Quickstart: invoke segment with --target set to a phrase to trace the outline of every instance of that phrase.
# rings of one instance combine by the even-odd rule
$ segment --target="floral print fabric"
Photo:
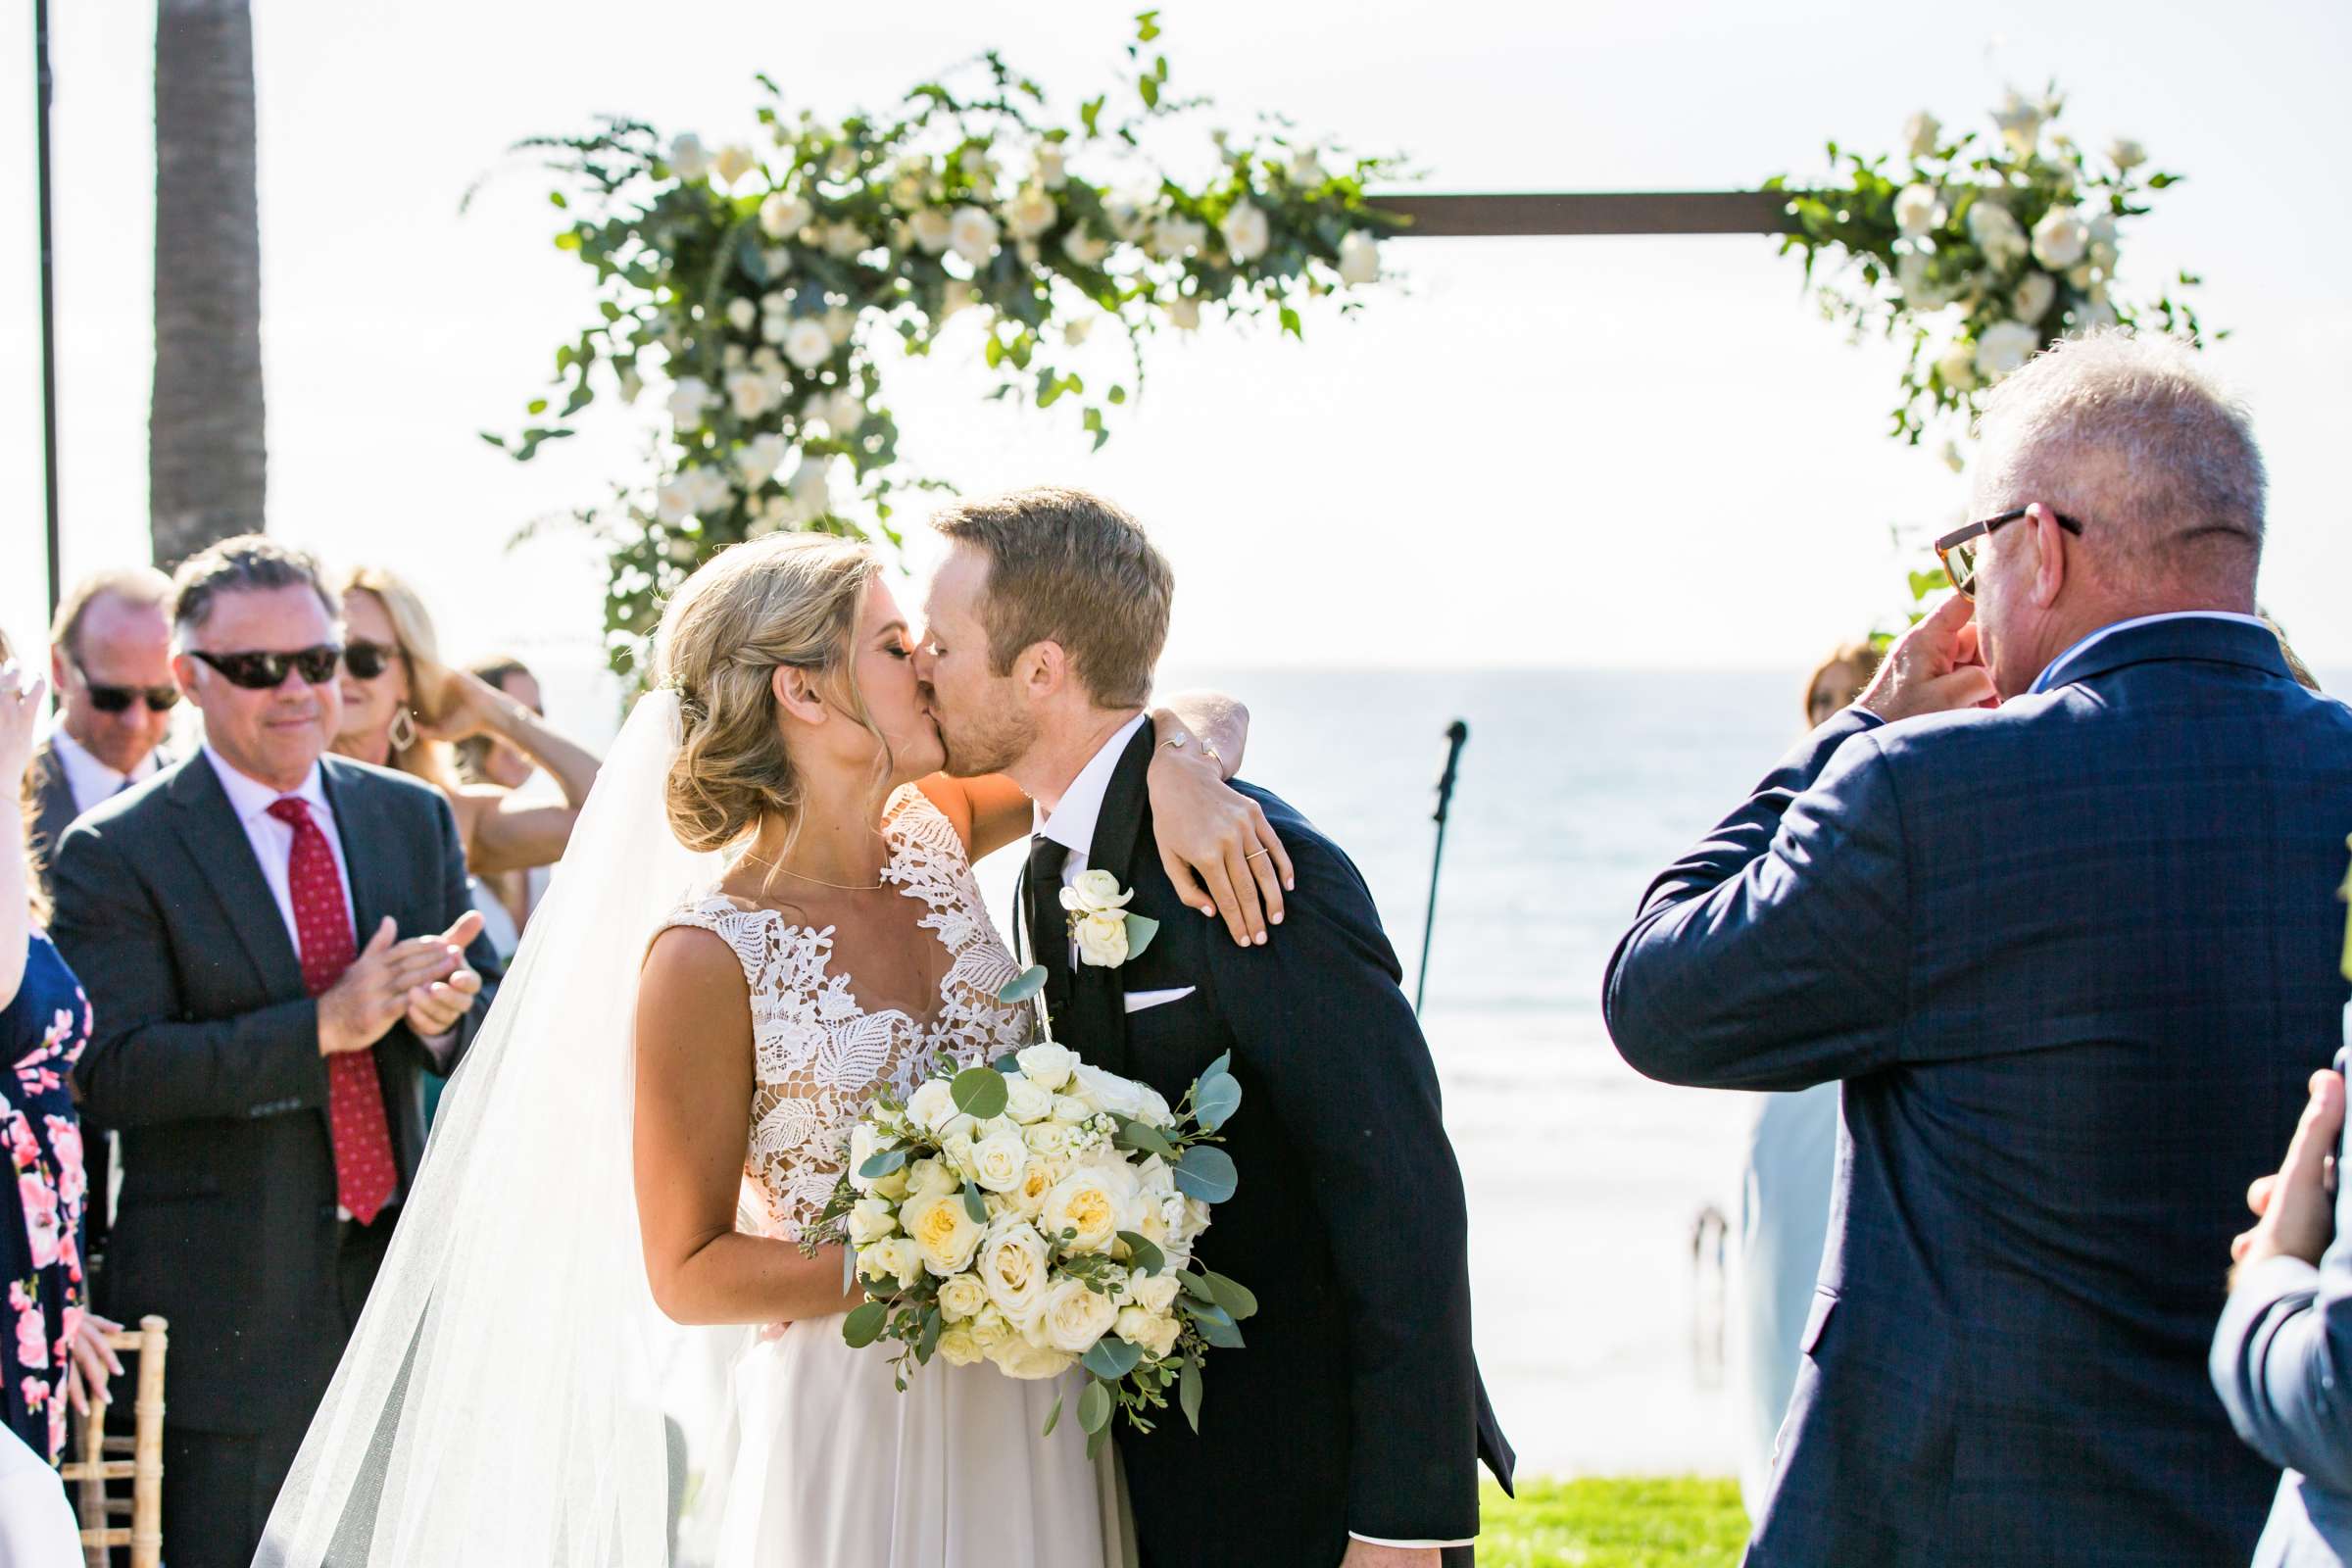
[[[0,1406],[11,1429],[37,1452],[58,1463],[66,1444],[67,1404],[64,1395],[70,1349],[82,1316],[85,1286],[80,1249],[87,1184],[79,1125],[70,1087],[71,1069],[90,1039],[90,1005],[74,974],[44,934],[30,937],[24,979],[14,1000],[0,1014],[0,1152],[5,1152],[7,1200],[0,1202],[0,1283],[7,1295],[0,1311]]]

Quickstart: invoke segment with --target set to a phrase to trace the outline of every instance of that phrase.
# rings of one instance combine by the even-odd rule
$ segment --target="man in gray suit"
[[[2342,1404],[2343,1385],[2352,1375],[2352,1148],[2344,1145],[2347,1058],[2352,1056],[2352,1008],[2347,1008],[2345,1046],[2332,1070],[2312,1076],[2310,1099],[2278,1173],[2257,1180],[2248,1196],[2259,1221],[2233,1243],[2232,1290],[2211,1348],[2210,1376],[2239,1434],[2260,1455],[2287,1470],[2256,1554],[2256,1568],[2338,1568],[2352,1559],[2352,1413]],[[2348,931],[2343,971],[2352,980],[2352,931]]]
[[[45,867],[74,818],[155,773],[165,760],[160,752],[181,695],[172,670],[169,577],[149,566],[103,571],[77,582],[62,601],[51,634],[52,688],[59,704],[55,728],[35,754],[32,772],[37,796],[36,848]]]

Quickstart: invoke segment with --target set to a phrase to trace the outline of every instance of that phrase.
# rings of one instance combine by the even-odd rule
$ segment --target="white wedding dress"
[[[889,802],[890,873],[949,958],[933,1012],[864,1011],[832,937],[710,896],[727,868],[720,856],[686,851],[668,830],[664,786],[679,744],[676,697],[660,689],[641,698],[607,758],[564,858],[476,1037],[450,1083],[374,1289],[270,1518],[257,1562],[263,1568],[1120,1568],[1134,1561],[1107,1448],[1102,1466],[1089,1463],[1072,1397],[1052,1436],[1040,1436],[1057,1387],[933,1359],[896,1390],[889,1346],[851,1350],[834,1316],[764,1334],[755,1325],[684,1328],[661,1313],[646,1278],[632,1164],[638,975],[650,940],[671,924],[714,931],[739,955],[752,992],[757,1086],[738,1228],[790,1241],[819,1210],[838,1174],[847,1129],[872,1094],[907,1091],[935,1062],[988,1060],[1026,1040],[1026,1014],[994,999],[1016,970],[986,915],[961,841],[917,790]]]
[[[1074,1412],[1080,1374],[1035,1383],[1012,1380],[986,1363],[957,1368],[936,1359],[897,1392],[890,1347],[849,1348],[838,1315],[797,1323],[744,1354],[733,1375],[740,1446],[733,1455],[714,1561],[730,1568],[1100,1568],[1122,1561],[1109,1449],[1095,1465],[1073,1415],[1040,1438],[1058,1393]],[[945,1062],[968,1067],[1029,1043],[1031,1010],[995,1000],[1018,970],[991,923],[956,831],[916,788],[894,795],[883,824],[892,858],[884,877],[928,907],[920,920],[950,956],[933,1016],[863,1009],[836,961],[831,929],[813,930],[720,896],[695,901],[666,922],[713,932],[736,953],[751,990],[757,1079],[742,1228],[796,1243],[834,1191],[851,1127],[878,1090],[902,1100]]]

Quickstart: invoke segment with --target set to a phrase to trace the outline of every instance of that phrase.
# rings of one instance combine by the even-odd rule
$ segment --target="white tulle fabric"
[[[835,1318],[804,1322],[765,1342],[752,1328],[683,1329],[658,1311],[645,1278],[632,1181],[633,1024],[640,962],[649,940],[717,884],[719,858],[685,852],[666,829],[662,788],[678,741],[675,698],[659,691],[641,701],[622,730],[476,1042],[451,1084],[379,1280],[270,1518],[257,1564],[276,1568],[1116,1568],[1124,1556],[1108,1474],[1086,1464],[1074,1420],[1038,1439],[1054,1386],[1013,1383],[987,1367],[925,1367],[901,1396],[883,1354],[848,1350]],[[883,1024],[884,1057],[988,1054],[1002,1036],[972,1011],[991,975],[1010,973],[944,821],[900,802],[894,864],[954,956],[938,1020]],[[743,1229],[785,1235],[815,1187],[784,1156],[748,1185]],[[784,996],[817,948],[772,924],[754,951]],[[760,1029],[762,1055],[789,1031],[782,1007]],[[845,987],[815,990],[818,1006],[839,1006]]]

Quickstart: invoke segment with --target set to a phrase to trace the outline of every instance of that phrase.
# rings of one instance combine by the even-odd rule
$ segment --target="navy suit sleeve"
[[[445,799],[433,801],[440,843],[442,930],[475,907],[468,886],[468,872],[453,810]],[[503,968],[486,931],[477,934],[466,950],[466,966],[482,977],[482,989],[455,1028],[456,1042],[444,1071],[453,1070],[473,1042],[493,1003]]]
[[[1908,997],[1908,874],[1899,802],[1887,760],[1871,733],[1879,721],[1850,709],[1813,732],[1710,837],[1653,881],[1635,924],[1611,959],[1602,993],[1608,1028],[1623,1058],[1649,1077],[1682,1085],[1786,1091],[1862,1074],[1895,1060]]]
[[[2322,1488],[2339,1494],[2352,1493],[2352,1406],[2345,1401],[2352,1371],[2352,1181],[2339,1181],[2334,1240],[2317,1269],[2297,1257],[2275,1257],[2241,1271],[2216,1332],[2210,1355],[2210,1376],[2240,1437],[2272,1463],[2303,1472]],[[2338,1171],[2352,1169],[2352,1141],[2338,1151]]]
[[[327,1075],[318,1048],[316,1002],[299,998],[230,1018],[187,1022],[163,911],[106,831],[83,825],[66,834],[54,864],[54,939],[88,989],[93,1003],[94,1035],[74,1072],[83,1107],[91,1116],[117,1130],[194,1120],[244,1118],[325,1106]]]
[[[1236,1068],[1253,1077],[1271,1102],[1239,1114],[1272,1114],[1301,1150],[1345,1308],[1350,1407],[1348,1529],[1376,1539],[1460,1541],[1478,1532],[1476,1372],[1471,1342],[1466,1205],[1459,1172],[1442,1123],[1436,1072],[1368,891],[1344,856],[1280,822],[1298,873],[1286,919],[1262,949],[1211,940],[1209,969],[1217,1006],[1237,1042]],[[1280,1283],[1243,1281],[1261,1290]]]

